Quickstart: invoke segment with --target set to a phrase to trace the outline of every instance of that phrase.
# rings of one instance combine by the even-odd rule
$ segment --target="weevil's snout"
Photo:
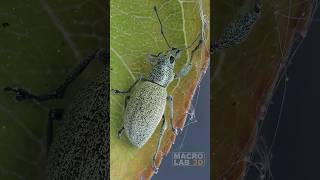
[[[172,57],[174,57],[174,59],[179,59],[181,54],[181,50],[177,48],[172,48],[170,52]]]
[[[171,66],[169,67],[173,68],[175,63],[176,59],[180,58],[180,52],[181,50],[177,48],[171,48],[168,52],[166,56],[167,56],[166,59],[167,59],[166,62],[167,66]]]

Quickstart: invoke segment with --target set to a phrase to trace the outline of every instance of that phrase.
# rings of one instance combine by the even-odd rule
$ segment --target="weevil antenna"
[[[202,41],[201,34],[202,33],[199,33],[196,39],[188,46],[184,48],[181,48],[181,51],[191,48],[198,39],[200,38],[200,41]],[[200,43],[200,44],[201,44],[202,43]]]
[[[171,48],[171,47],[168,42],[163,32],[163,26],[158,14],[156,6],[154,6],[154,10],[156,14],[158,20],[160,24],[160,30],[162,35],[165,40],[166,43],[169,48]]]
[[[200,39],[196,47],[191,51],[190,62],[191,64],[193,57],[194,53],[200,48],[200,45],[204,42],[202,41],[204,40]]]

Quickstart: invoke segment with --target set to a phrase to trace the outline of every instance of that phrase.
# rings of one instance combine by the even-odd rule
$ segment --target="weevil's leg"
[[[118,136],[120,139],[122,135],[125,128],[122,126],[118,131]]]
[[[156,173],[157,175],[157,173],[159,169],[160,168],[156,166],[156,157],[159,151],[162,139],[165,131],[167,127],[166,122],[164,114],[162,117],[162,121],[160,133],[160,137],[159,137],[156,151],[153,157],[152,163],[155,175]]]
[[[125,99],[124,108],[128,107],[127,106],[128,101],[130,98],[130,96],[126,96]]]
[[[194,54],[200,47],[203,42],[202,38],[201,38],[198,43],[197,45],[191,52],[189,63],[187,64],[183,67],[182,68],[175,76],[175,79],[178,79],[182,77],[187,75],[190,71],[192,67],[192,62]]]
[[[112,93],[117,94],[126,94],[130,93],[133,88],[138,82],[142,80],[142,76],[140,76],[129,88],[128,90],[123,90],[111,89]]]
[[[169,102],[170,114],[170,122],[172,130],[176,136],[177,134],[178,136],[178,129],[174,127],[173,123],[174,117],[173,119],[174,114],[173,109],[174,111],[173,106],[173,98],[171,95],[167,97],[167,101]]]
[[[81,62],[71,73],[60,86],[51,93],[47,93],[38,95],[35,95],[25,90],[20,88],[16,88],[8,87],[4,88],[5,91],[11,91],[15,93],[16,95],[16,99],[19,101],[30,99],[33,99],[39,101],[39,102],[46,101],[54,99],[59,99],[63,98],[64,95],[66,90],[71,83],[78,77],[89,64],[92,60],[94,60],[97,55],[101,52],[100,50],[96,50],[96,51]]]
[[[120,139],[122,135],[125,128],[124,127],[123,125],[118,131],[118,136]],[[124,109],[125,108],[127,107],[127,102],[130,98],[130,96],[126,96],[125,101]]]
[[[157,54],[159,55],[149,54],[147,56],[148,63],[152,64],[150,65],[155,65],[157,63],[158,59],[158,58],[161,53]]]

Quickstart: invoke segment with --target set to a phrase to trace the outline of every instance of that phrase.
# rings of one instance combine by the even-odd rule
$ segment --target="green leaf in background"
[[[10,86],[21,87],[36,93],[41,93],[51,91],[57,87],[80,61],[98,48],[106,46],[106,3],[102,1],[82,1],[74,0],[70,1],[56,0],[23,1],[11,0],[2,0],[0,8],[0,179],[7,180],[18,180],[22,179],[41,180],[45,178],[46,164],[46,151],[48,112],[49,108],[63,108],[69,105],[77,92],[97,75],[96,71],[101,70],[99,62],[93,62],[87,69],[67,91],[65,99],[41,104],[31,101],[17,102],[12,94],[2,91],[3,87]]]
[[[304,37],[312,18],[313,9],[317,1],[281,0],[262,0],[262,15],[256,24],[247,40],[241,44],[215,54],[212,59],[214,68],[211,75],[211,80],[213,84],[212,94],[213,102],[211,106],[213,115],[211,126],[212,136],[213,166],[211,166],[213,174],[213,179],[218,180],[226,179],[231,180],[242,179],[246,172],[246,165],[256,167],[262,177],[266,179],[273,179],[270,170],[271,153],[269,149],[255,143],[262,138],[259,133],[258,124],[268,120],[264,117],[274,91],[278,84],[281,73],[285,72],[289,61],[287,56],[293,43],[297,43],[295,37],[296,32],[299,36]],[[254,7],[255,0],[228,0],[226,1],[216,1],[214,6],[215,18],[213,21],[215,25],[213,36],[216,40],[228,23]],[[259,149],[259,157],[261,160],[258,165],[251,162],[252,154],[255,148]]]
[[[209,0],[199,1],[168,1],[164,0],[156,1],[143,0],[139,1],[112,0],[110,4],[110,23],[111,30],[110,35],[111,39],[110,44],[111,67],[110,78],[110,88],[126,90],[140,75],[146,75],[150,70],[151,66],[147,62],[147,57],[148,53],[155,54],[168,50],[164,40],[160,32],[160,27],[153,9],[156,5],[163,24],[164,32],[171,46],[182,48],[188,46],[194,41],[201,30],[203,19],[199,18],[201,13],[209,21]],[[126,180],[139,179],[143,175],[147,180],[152,176],[153,172],[151,164],[153,155],[156,149],[156,145],[159,135],[159,126],[149,141],[140,149],[135,148],[124,135],[122,139],[117,138],[117,131],[121,126],[123,121],[124,101],[124,96],[111,94],[110,99],[110,141],[111,139],[110,152],[111,179],[116,180]],[[209,38],[208,29],[205,29],[205,44],[201,50],[196,53],[193,62],[194,67],[190,73],[185,77],[178,81],[173,81],[168,88],[168,93],[173,95],[174,100],[174,116],[175,126],[179,127],[183,127],[193,94],[201,76],[205,71],[208,64],[209,48]],[[170,150],[172,141],[176,138],[168,127],[160,150],[163,156]],[[178,59],[175,68],[176,74],[183,65],[187,63],[187,58],[191,50],[183,52],[180,59]],[[162,158],[158,155],[157,162],[159,164]],[[169,128],[169,121],[166,122]]]

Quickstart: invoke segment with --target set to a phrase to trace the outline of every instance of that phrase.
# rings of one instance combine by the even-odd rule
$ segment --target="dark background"
[[[320,22],[315,20],[310,27],[307,35],[293,59],[293,63],[289,67],[287,75],[288,79],[287,84],[286,91],[284,90],[285,84],[285,77],[281,82],[273,97],[273,104],[269,107],[269,111],[265,120],[262,133],[263,137],[267,140],[269,147],[275,134],[274,143],[272,150],[271,169],[274,180],[319,180],[320,156],[320,76],[320,59],[319,55],[320,49]],[[283,111],[278,126],[276,134],[275,131],[281,109],[281,104],[284,93],[286,93],[283,106]],[[246,180],[258,179],[251,170]],[[315,19],[320,16],[319,9],[315,15]]]

